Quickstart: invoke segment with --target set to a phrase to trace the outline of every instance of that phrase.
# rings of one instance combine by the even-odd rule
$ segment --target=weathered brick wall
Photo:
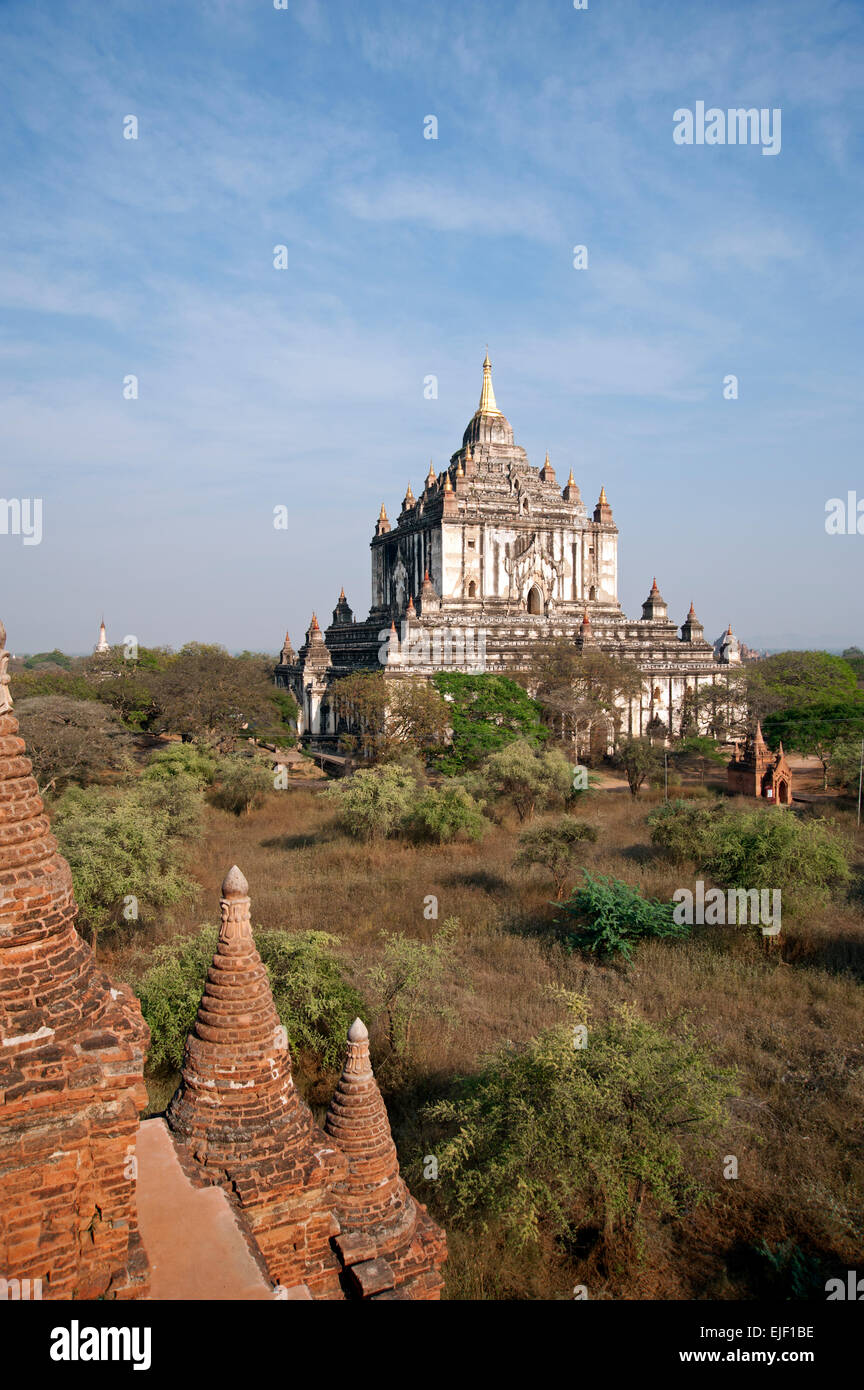
[[[133,1156],[140,1111],[146,1104],[143,1064],[149,1033],[129,987],[114,988],[75,929],[76,910],[69,867],[57,851],[2,680],[0,688],[0,848],[0,1277],[42,1279],[42,1298],[135,1297],[146,1291],[148,1272],[137,1229]]]

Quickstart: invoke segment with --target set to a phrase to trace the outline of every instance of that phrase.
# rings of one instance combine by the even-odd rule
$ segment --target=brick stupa
[[[142,1066],[150,1034],[128,986],[113,987],[74,927],[77,914],[70,871],[53,838],[12,709],[8,685],[5,631],[0,623],[0,1275],[10,1281],[41,1280],[42,1299],[133,1298],[147,1295],[148,1267],[137,1229],[134,1152],[140,1111],[147,1105]]]
[[[287,1038],[276,1011],[266,973],[251,936],[249,885],[235,865],[223,883],[219,941],[192,1033],[187,1041],[181,1084],[166,1114],[185,1167],[196,1183],[218,1183],[226,1190],[273,1283],[295,1298],[381,1297],[435,1298],[443,1284],[437,1269],[447,1255],[443,1235],[414,1201],[401,1181],[384,1108],[368,1066],[368,1045],[350,1041],[348,1062],[334,1104],[334,1115],[356,1055],[366,1055],[359,1077],[365,1104],[370,1079],[376,1100],[374,1122],[360,1133],[354,1096],[347,1125],[334,1124],[332,1139],[320,1130],[294,1087]],[[369,1195],[379,1166],[381,1193],[377,1199]],[[389,1149],[381,1150],[381,1113]],[[362,1246],[348,1238],[362,1233]],[[384,1253],[394,1259],[382,1266]]]
[[[396,1148],[392,1138],[386,1108],[373,1074],[370,1060],[368,1030],[358,1017],[348,1031],[346,1064],[325,1121],[325,1130],[348,1159],[348,1173],[335,1182],[335,1197],[341,1232],[334,1243],[350,1272],[352,1287],[365,1296],[376,1292],[381,1296],[426,1299],[438,1298],[443,1281],[438,1272],[447,1255],[444,1234],[430,1219],[424,1206],[415,1202],[400,1174]]]

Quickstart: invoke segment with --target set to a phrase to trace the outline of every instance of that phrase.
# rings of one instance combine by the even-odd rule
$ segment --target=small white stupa
[[[104,625],[104,616],[100,623],[99,636],[98,642],[94,649],[94,654],[106,654],[110,652],[110,646],[107,640],[105,624]]]

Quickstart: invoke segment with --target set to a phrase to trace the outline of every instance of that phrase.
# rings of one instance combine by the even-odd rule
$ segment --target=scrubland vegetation
[[[111,757],[72,764],[55,751],[43,781],[56,835],[73,868],[83,930],[111,974],[134,984],[153,1033],[147,1080],[154,1114],[170,1099],[215,941],[220,882],[235,861],[250,881],[256,938],[292,1048],[297,1084],[320,1117],[338,1076],[346,1027],[357,1012],[370,1024],[375,1062],[406,1177],[448,1231],[447,1297],[488,1299],[567,1299],[583,1284],[592,1298],[804,1298],[862,1257],[864,1077],[861,994],[864,973],[864,853],[849,796],[816,807],[770,808],[722,795],[724,755],[712,738],[681,740],[672,750],[669,802],[656,745],[619,749],[619,769],[602,768],[604,785],[573,789],[573,744],[588,696],[568,707],[565,674],[556,674],[552,712],[500,677],[441,677],[437,695],[459,710],[450,744],[439,744],[439,706],[406,702],[399,716],[418,738],[378,739],[360,771],[332,784],[275,791],[269,762],[246,740],[248,719],[232,671],[222,670],[223,702],[183,704],[183,681],[174,673],[174,734],[195,717],[195,742],[159,742],[158,681],[139,693],[131,717],[101,697]],[[717,887],[781,887],[783,931],[769,941],[755,925],[679,925],[672,917],[673,893],[700,878]],[[259,685],[261,728],[288,725]],[[757,697],[769,705],[778,695],[766,670]],[[634,791],[626,759],[647,767]],[[371,730],[376,690],[365,688],[352,696],[369,700]],[[73,698],[48,689],[29,698]],[[186,679],[200,677],[196,655]]]

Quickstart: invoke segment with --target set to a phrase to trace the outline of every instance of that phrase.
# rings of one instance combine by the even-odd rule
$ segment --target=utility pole
[[[668,751],[664,749],[664,798],[668,803]],[[859,824],[860,822],[860,786],[859,788]],[[862,744],[862,748],[864,748],[864,744]]]

